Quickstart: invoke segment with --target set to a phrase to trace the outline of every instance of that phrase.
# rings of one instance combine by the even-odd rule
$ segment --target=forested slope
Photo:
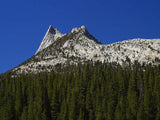
[[[118,65],[106,64],[99,64],[95,64],[97,65],[89,64],[74,66],[70,66],[67,70],[71,69],[75,71],[69,72],[62,70],[58,72],[53,71],[49,73],[45,72],[34,75],[35,74],[22,75],[14,77],[7,74],[0,75],[0,120],[160,120],[160,66],[154,67],[150,66],[142,67],[138,64],[132,68],[122,68]]]

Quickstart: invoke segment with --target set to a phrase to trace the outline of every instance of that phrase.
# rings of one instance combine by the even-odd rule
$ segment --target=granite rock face
[[[78,28],[73,28],[71,32],[66,34],[64,34],[60,33],[57,29],[53,29],[53,28],[54,27],[50,26],[40,46],[35,55],[25,62],[12,70],[18,74],[25,73],[36,73],[44,71],[49,71],[53,69],[58,65],[65,66],[74,64],[83,63],[87,61],[97,62],[98,61],[105,63],[105,62],[110,63],[115,62],[123,66],[125,66],[129,64],[133,65],[136,62],[147,65],[148,64],[156,65],[160,64],[160,39],[142,39],[138,38],[129,40],[125,40],[120,42],[118,42],[111,44],[104,45],[93,36],[89,33],[85,26],[82,26]]]
[[[49,27],[49,28],[46,33],[38,49],[35,54],[36,54],[46,48],[50,45],[56,40],[62,37],[64,34],[60,33],[62,32],[59,32],[57,28],[54,29],[51,24]]]

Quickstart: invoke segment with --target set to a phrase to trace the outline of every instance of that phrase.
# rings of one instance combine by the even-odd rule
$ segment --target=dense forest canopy
[[[50,73],[46,72],[41,73],[37,74],[32,74],[16,76],[11,76],[8,74],[4,74],[0,75],[0,120],[160,120],[160,66],[154,66],[154,67],[150,65],[143,67],[137,64],[132,69],[128,67],[124,68],[118,65],[106,64],[96,63],[98,64],[88,64],[73,66],[71,66],[62,71],[60,68],[59,72],[51,71]]]

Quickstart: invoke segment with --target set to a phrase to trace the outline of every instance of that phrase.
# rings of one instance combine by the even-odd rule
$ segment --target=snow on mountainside
[[[160,64],[160,39],[142,39],[138,38],[138,39],[127,40],[120,42],[115,43],[106,45],[104,45],[89,33],[85,26],[81,26],[80,28],[75,28],[69,33],[64,35],[59,32],[50,32],[50,27],[46,34],[40,46],[35,55],[25,62],[19,66],[13,69],[13,71],[19,74],[20,73],[35,73],[47,70],[48,72],[56,66],[61,64],[61,65],[65,66],[69,64],[76,64],[80,62],[82,63],[86,61],[90,61],[97,62],[95,61],[108,62],[115,62],[125,66],[128,60],[133,64],[136,61],[140,63],[141,64],[146,63],[144,64],[148,64],[150,63],[154,65]],[[51,31],[52,31],[56,30],[51,27]],[[51,34],[51,38],[49,35],[47,34]],[[54,37],[57,36],[59,37]]]

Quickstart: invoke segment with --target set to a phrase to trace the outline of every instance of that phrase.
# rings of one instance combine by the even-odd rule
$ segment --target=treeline
[[[154,67],[150,66],[142,67],[139,65],[134,66],[132,69],[128,68],[123,68],[118,65],[114,66],[110,64],[99,64],[95,65],[91,64],[84,64],[86,65],[71,66],[72,72],[67,72],[63,71],[63,70],[59,73],[52,71],[49,73],[45,72],[35,75],[31,74],[14,77],[6,74],[0,75],[0,120],[160,120],[160,66]]]

